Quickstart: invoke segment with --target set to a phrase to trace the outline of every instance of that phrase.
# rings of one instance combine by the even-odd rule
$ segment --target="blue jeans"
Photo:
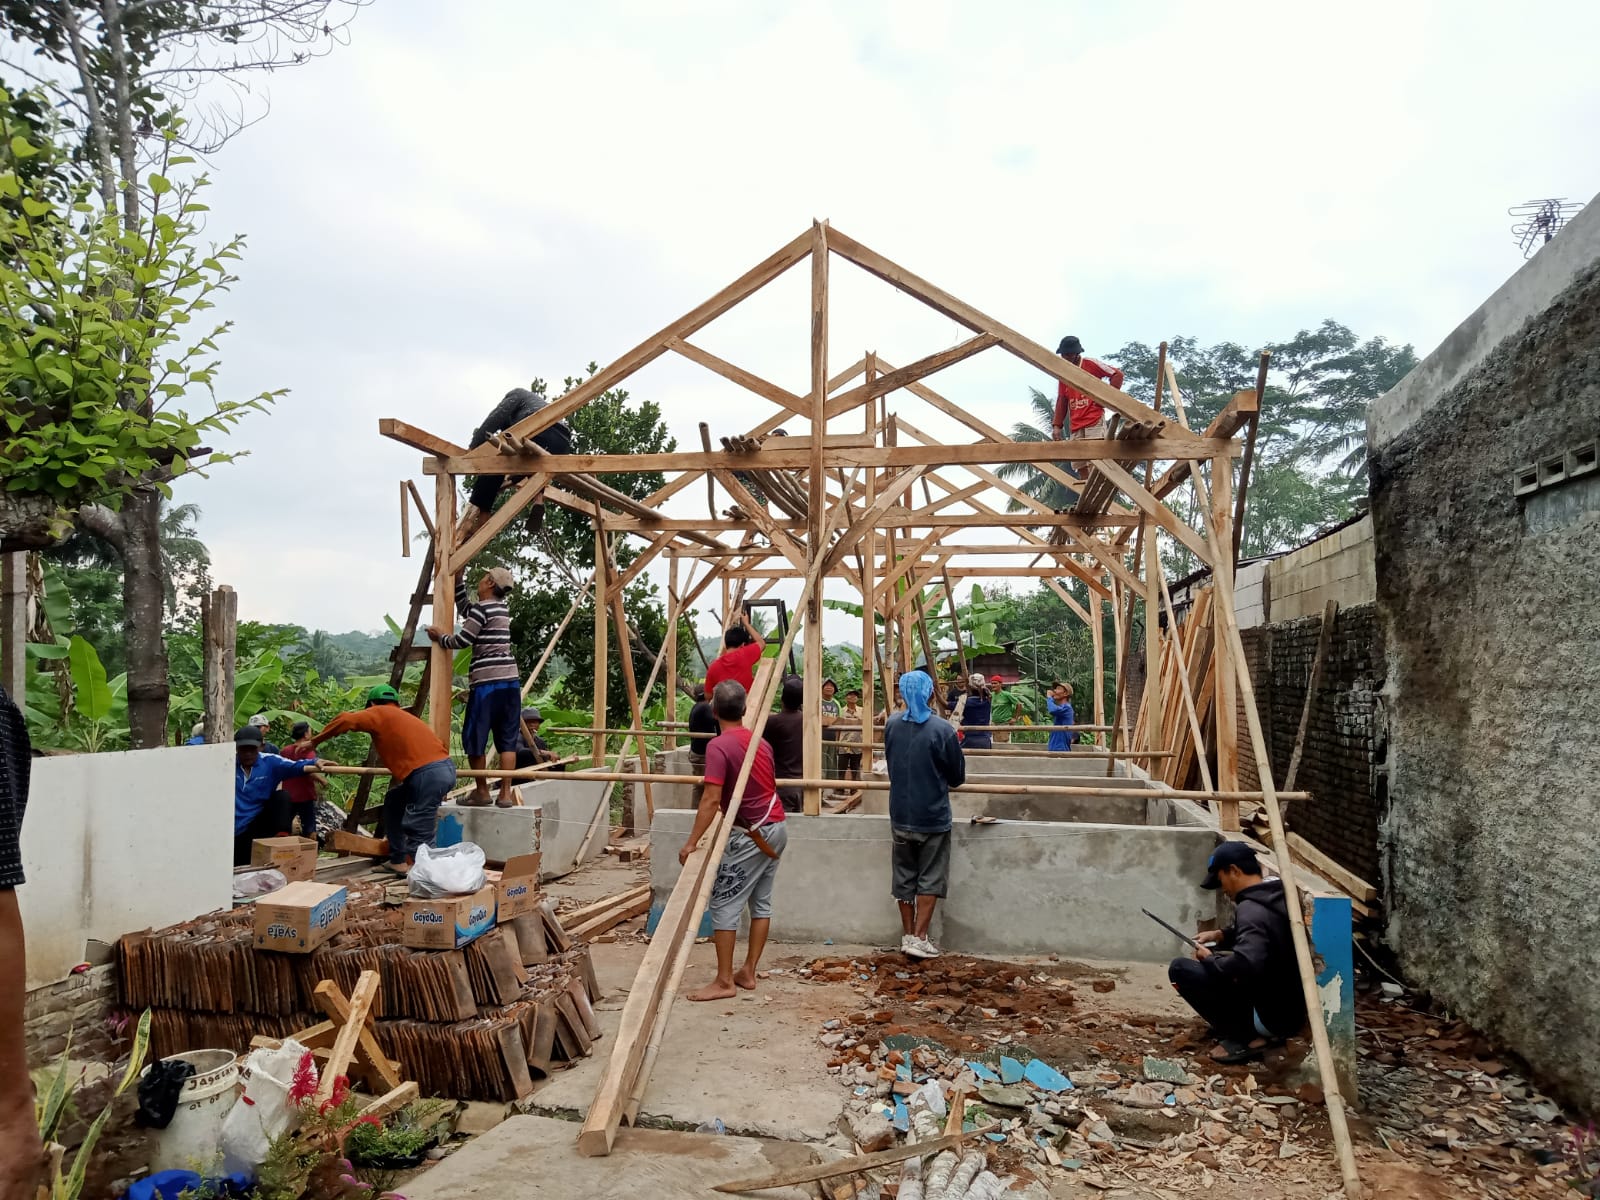
[[[393,784],[386,793],[383,808],[384,827],[388,842],[391,863],[402,863],[414,857],[417,846],[434,843],[438,808],[456,782],[456,767],[451,759],[443,759],[414,769],[403,781]]]

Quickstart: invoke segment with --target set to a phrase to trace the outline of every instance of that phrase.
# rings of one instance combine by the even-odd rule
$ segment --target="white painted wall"
[[[17,892],[27,943],[27,985],[31,988],[59,980],[84,959],[85,942],[89,937],[114,943],[123,933],[171,924],[231,905],[234,748],[231,744],[96,754],[49,756],[33,760],[29,801],[20,838],[26,882]]]

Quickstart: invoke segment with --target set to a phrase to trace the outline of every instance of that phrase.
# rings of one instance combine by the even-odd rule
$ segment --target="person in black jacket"
[[[489,434],[504,432],[546,406],[548,402],[544,394],[519,387],[508,392],[473,434],[468,448],[477,448],[488,440]],[[458,524],[455,545],[460,547],[487,521],[505,481],[502,475],[481,475],[476,477],[469,497],[470,503]],[[534,443],[550,454],[566,454],[572,451],[571,427],[564,421],[558,421],[532,437]],[[543,499],[537,497],[529,507],[528,529],[536,532],[543,520]]]
[[[1174,959],[1169,968],[1169,980],[1187,1003],[1208,1022],[1220,1045],[1211,1057],[1218,1064],[1240,1063],[1260,1058],[1266,1048],[1300,1032],[1306,1021],[1304,996],[1298,973],[1282,880],[1264,878],[1262,866],[1253,849],[1243,841],[1225,841],[1213,852],[1202,887],[1211,890],[1221,889],[1236,905],[1235,923],[1225,930],[1200,933],[1195,958]]]

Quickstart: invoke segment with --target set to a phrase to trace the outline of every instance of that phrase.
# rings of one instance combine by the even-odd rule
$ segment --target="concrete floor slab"
[[[861,996],[844,984],[801,983],[792,970],[819,955],[872,953],[861,946],[783,946],[763,962],[762,970],[779,970],[738,999],[696,1004],[680,998],[675,1004],[641,1111],[641,1119],[691,1128],[720,1118],[731,1133],[797,1140],[822,1140],[832,1132],[849,1093],[826,1068],[826,1054],[817,1042],[821,1022],[861,1007]],[[525,1111],[571,1118],[586,1114],[608,1057],[628,990],[646,947],[639,942],[593,945],[593,960],[604,997],[595,1007],[604,1033],[592,1056],[542,1082],[521,1106]],[[683,980],[686,992],[711,979],[715,966],[713,946],[696,945]]]
[[[546,1197],[556,1200],[583,1197],[593,1200],[675,1200],[704,1197],[713,1184],[799,1167],[821,1160],[813,1147],[745,1138],[647,1129],[623,1129],[610,1156],[588,1158],[577,1153],[577,1124],[535,1116],[516,1116],[466,1145],[404,1186],[409,1200],[468,1200],[473,1197]],[[813,1194],[794,1187],[760,1193],[775,1200],[813,1200]]]

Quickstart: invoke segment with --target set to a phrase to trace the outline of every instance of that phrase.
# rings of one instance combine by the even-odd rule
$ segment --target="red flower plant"
[[[313,1054],[309,1049],[301,1058],[294,1071],[289,1088],[289,1100],[298,1106],[315,1094],[318,1084],[318,1076]]]
[[[319,1115],[324,1115],[331,1109],[338,1107],[348,1099],[350,1092],[349,1079],[343,1075],[336,1075],[334,1079],[331,1095],[318,1108]]]

